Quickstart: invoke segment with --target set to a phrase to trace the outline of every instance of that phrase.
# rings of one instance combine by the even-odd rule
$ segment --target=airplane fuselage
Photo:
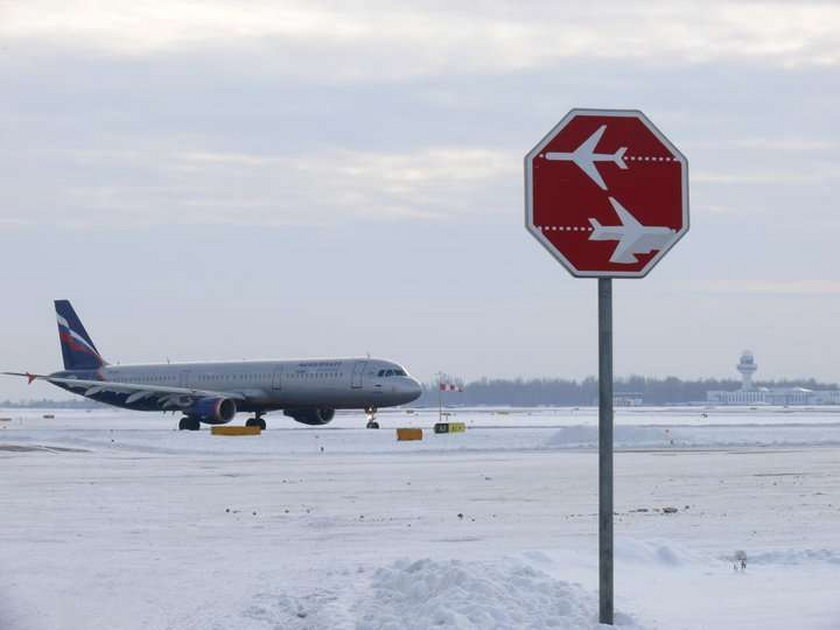
[[[66,370],[53,373],[51,377],[148,385],[150,391],[160,387],[206,390],[244,396],[236,402],[237,411],[252,412],[314,408],[348,409],[389,407],[410,402],[420,394],[420,385],[395,362],[371,358],[344,358],[340,359],[307,359],[295,360],[189,363],[106,366],[93,370]],[[64,389],[104,403],[135,410],[161,411],[160,398],[113,391],[97,391],[95,386],[82,385],[76,386],[65,382],[55,384]],[[178,410],[177,395],[173,395],[169,409]]]

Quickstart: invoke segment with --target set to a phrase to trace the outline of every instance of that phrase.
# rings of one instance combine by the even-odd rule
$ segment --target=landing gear
[[[368,420],[365,428],[372,429],[379,429],[380,426],[377,420],[376,422],[375,416],[377,409],[373,407],[369,407],[365,409],[365,411]]]
[[[200,429],[200,421],[196,418],[188,416],[183,416],[179,423],[179,430],[189,430],[196,431]]]
[[[262,430],[266,430],[266,424],[263,418],[261,417],[263,414],[256,413],[254,418],[250,418],[246,421],[245,426],[250,427],[258,427]]]

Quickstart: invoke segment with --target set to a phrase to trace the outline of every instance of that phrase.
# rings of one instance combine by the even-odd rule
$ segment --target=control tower
[[[742,391],[751,391],[755,389],[752,381],[752,375],[757,371],[757,366],[752,352],[746,349],[741,355],[737,369],[742,376]]]

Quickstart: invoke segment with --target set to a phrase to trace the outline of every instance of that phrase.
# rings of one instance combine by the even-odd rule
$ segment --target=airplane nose
[[[415,399],[422,394],[422,389],[421,384],[417,380],[412,378],[410,386],[409,391],[413,398],[411,399]]]
[[[414,400],[420,396],[422,392],[422,388],[419,382],[413,378],[409,377],[402,380],[398,389],[400,394],[406,397],[406,403]]]

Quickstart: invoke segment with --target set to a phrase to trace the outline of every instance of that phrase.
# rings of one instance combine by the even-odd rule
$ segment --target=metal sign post
[[[599,384],[599,619],[600,623],[612,625],[614,616],[613,541],[613,341],[612,314],[612,278],[598,278]]]
[[[599,348],[599,622],[612,626],[614,615],[613,544],[613,380],[612,278],[643,278],[688,231],[688,161],[641,112],[634,110],[572,109],[525,157],[525,227],[574,277],[598,277]]]

